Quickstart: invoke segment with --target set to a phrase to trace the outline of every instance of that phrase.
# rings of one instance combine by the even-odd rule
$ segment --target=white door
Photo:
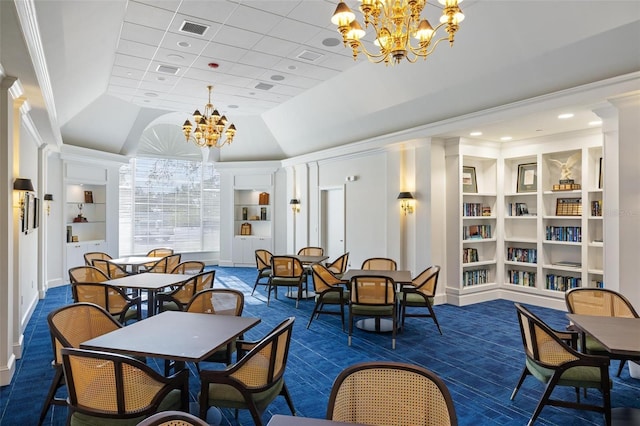
[[[321,190],[321,203],[322,245],[325,249],[325,255],[329,256],[329,261],[333,260],[345,252],[345,213],[344,188],[332,188]]]

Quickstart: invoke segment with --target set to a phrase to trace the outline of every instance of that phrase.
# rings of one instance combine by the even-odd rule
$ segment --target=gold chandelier
[[[227,118],[223,114],[221,117],[218,111],[211,102],[211,92],[214,86],[207,86],[209,94],[209,100],[204,109],[204,114],[201,114],[197,108],[193,114],[193,120],[195,124],[195,129],[192,134],[193,125],[187,119],[182,126],[183,132],[187,142],[192,141],[197,145],[201,147],[213,147],[220,148],[226,144],[231,144],[236,132],[235,126],[231,123],[227,128]],[[221,137],[225,135],[224,139]]]
[[[441,41],[448,40],[452,47],[454,40],[454,36],[465,16],[458,4],[463,0],[437,0],[444,6],[440,22],[434,29],[427,19],[422,19],[420,15],[426,4],[426,0],[361,0],[360,10],[363,16],[365,28],[372,26],[376,33],[374,43],[379,49],[379,53],[368,52],[360,40],[366,34],[359,22],[355,19],[355,15],[343,1],[339,3],[331,20],[333,24],[338,25],[338,31],[342,34],[344,44],[352,47],[354,61],[361,50],[373,63],[398,64],[403,58],[414,64],[419,57],[424,59],[432,53]],[[434,35],[440,28],[444,28],[448,34],[434,41]],[[411,45],[411,36],[417,40],[417,45]]]

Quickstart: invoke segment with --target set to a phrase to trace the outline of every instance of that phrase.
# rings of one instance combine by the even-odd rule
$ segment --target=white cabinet
[[[232,256],[234,265],[255,265],[255,250],[262,249],[272,251],[272,238],[268,237],[248,236],[235,236],[234,240]]]
[[[67,243],[66,248],[67,270],[73,267],[85,265],[84,254],[88,252],[106,252],[106,241],[102,240],[95,240],[93,241],[78,242],[72,243]]]
[[[272,231],[272,212],[271,197],[269,192],[253,190],[235,190],[234,197],[234,231],[235,235],[252,235],[262,237],[271,237]],[[248,224],[250,227],[250,234],[243,234],[242,224]]]
[[[106,185],[66,184],[66,199],[65,220],[67,228],[67,243],[95,240],[106,240]]]

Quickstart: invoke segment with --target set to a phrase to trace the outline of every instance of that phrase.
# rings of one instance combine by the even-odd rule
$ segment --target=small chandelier
[[[427,0],[361,0],[360,10],[363,14],[365,28],[372,26],[376,33],[374,44],[379,47],[379,53],[368,52],[360,40],[366,34],[356,19],[355,15],[343,1],[339,3],[331,20],[338,28],[343,37],[344,45],[352,47],[354,61],[361,50],[373,63],[398,64],[403,59],[413,63],[420,57],[424,59],[432,53],[441,41],[448,40],[452,47],[454,40],[454,36],[464,18],[462,11],[458,5],[463,0],[437,0],[444,6],[440,22],[434,29],[428,21],[419,17],[426,4]],[[434,41],[434,35],[440,28],[444,28],[448,34]],[[417,45],[411,45],[411,36],[417,40]]]
[[[211,102],[211,93],[213,86],[207,86],[209,94],[209,100],[204,109],[204,114],[201,114],[197,108],[193,114],[193,120],[196,126],[192,134],[193,126],[189,120],[185,121],[182,127],[183,132],[187,142],[192,141],[198,146],[211,148],[213,147],[220,148],[226,144],[231,144],[236,132],[235,126],[231,123],[227,128],[227,118],[223,114],[221,117],[218,111]],[[225,138],[222,138],[224,133]]]

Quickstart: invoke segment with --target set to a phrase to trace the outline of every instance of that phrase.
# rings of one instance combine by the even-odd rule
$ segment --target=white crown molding
[[[58,121],[54,98],[40,34],[37,19],[34,2],[33,0],[15,0],[14,3],[22,31],[30,56],[38,82],[45,104],[49,120],[57,146],[62,146],[62,138]]]

